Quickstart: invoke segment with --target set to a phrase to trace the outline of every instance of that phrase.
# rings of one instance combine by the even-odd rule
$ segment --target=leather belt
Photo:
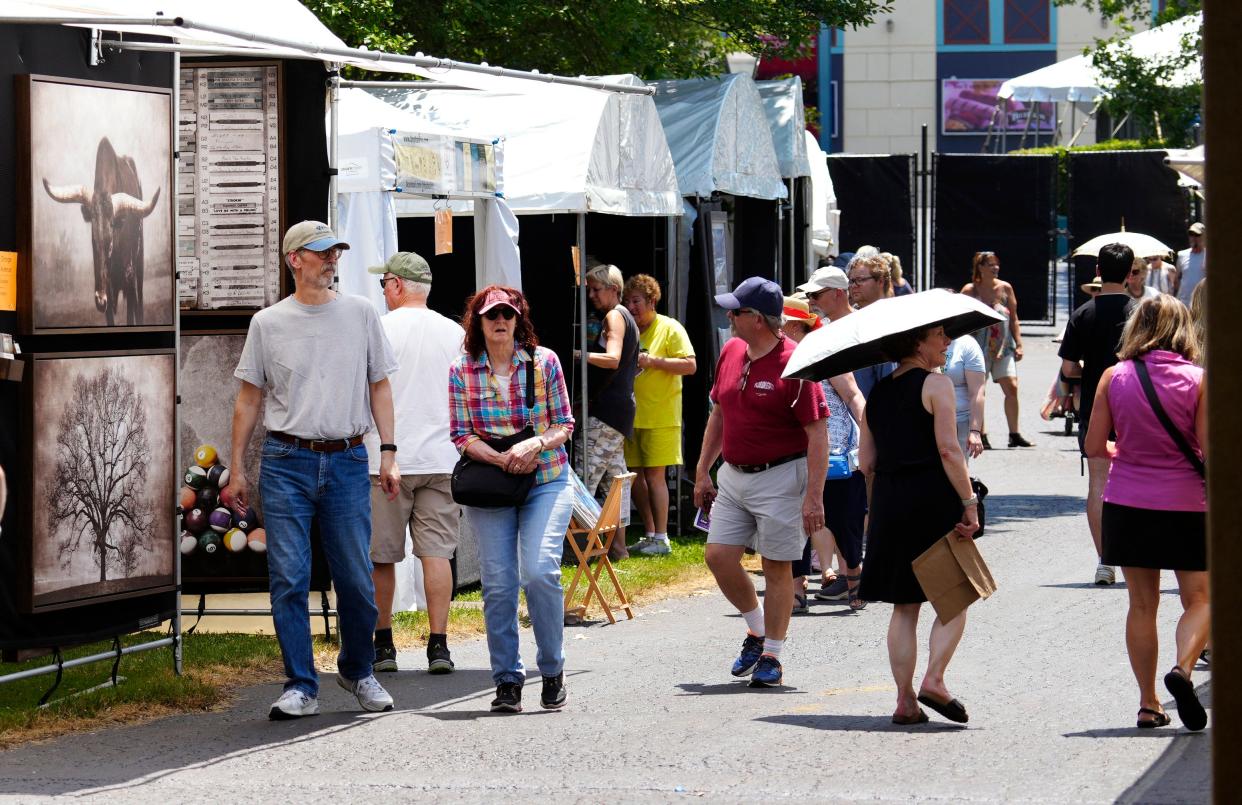
[[[751,474],[762,472],[769,469],[806,457],[807,453],[805,451],[785,456],[764,464],[738,464],[730,463],[730,465],[742,473]]]
[[[305,439],[282,432],[276,431],[268,431],[267,435],[279,441],[292,445],[296,448],[304,448],[323,453],[338,452],[363,444],[363,435],[358,435],[346,438],[336,439]]]

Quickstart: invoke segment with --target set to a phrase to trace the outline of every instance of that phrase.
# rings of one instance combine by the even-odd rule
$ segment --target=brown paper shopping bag
[[[974,541],[959,539],[955,531],[951,531],[913,561],[913,570],[925,594],[943,624],[947,624],[976,600],[985,599],[995,592],[996,585]]]

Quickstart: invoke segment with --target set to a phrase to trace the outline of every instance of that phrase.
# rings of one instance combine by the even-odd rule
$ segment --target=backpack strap
[[[1140,357],[1133,360],[1138,378],[1149,403],[1157,418],[1170,437],[1194,468],[1201,478],[1206,478],[1206,470],[1203,462],[1190,446],[1183,434],[1175,427],[1159,400],[1145,363]]]

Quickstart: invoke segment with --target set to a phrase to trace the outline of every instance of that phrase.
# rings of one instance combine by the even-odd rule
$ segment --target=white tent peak
[[[774,147],[782,176],[786,178],[811,176],[811,169],[805,139],[805,115],[802,80],[798,75],[787,79],[757,81],[756,85],[762,99],[772,135]]]
[[[760,95],[753,80],[742,74],[731,74],[713,78],[653,82],[656,89],[655,101],[676,167],[678,185],[683,196],[709,197],[715,192],[765,199],[780,199],[787,195]]]

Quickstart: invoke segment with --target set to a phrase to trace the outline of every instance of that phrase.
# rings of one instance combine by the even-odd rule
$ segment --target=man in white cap
[[[241,381],[233,416],[230,491],[237,505],[244,505],[248,495],[245,453],[266,392],[260,485],[264,507],[272,614],[287,677],[282,694],[268,711],[272,720],[292,719],[318,713],[318,677],[314,666],[308,607],[311,561],[310,528],[315,519],[336,592],[340,634],[337,681],[368,711],[392,710],[393,699],[374,678],[372,634],[377,617],[369,556],[371,517],[367,451],[362,437],[374,424],[382,440],[379,479],[390,499],[395,499],[401,481],[395,462],[392,395],[388,375],[398,368],[374,307],[364,298],[337,294],[331,288],[341,251],[350,248],[323,223],[305,220],[287,230],[281,251],[295,282],[295,293],[254,315],[235,375]]]
[[[449,603],[452,595],[451,561],[456,550],[461,510],[451,496],[451,476],[459,455],[449,435],[448,369],[461,353],[465,334],[459,324],[427,307],[433,276],[426,259],[413,252],[397,252],[382,265],[368,268],[369,273],[382,275],[379,280],[389,312],[380,320],[400,366],[390,377],[396,413],[397,461],[401,479],[398,500],[390,501],[380,482],[380,435],[373,430],[366,439],[370,463],[372,520],[371,553],[378,619],[375,631],[375,671],[398,671],[391,625],[393,600],[396,583],[395,564],[404,561],[407,525],[415,554],[420,559],[430,632],[427,645],[428,671],[436,675],[454,671],[446,636]]]

